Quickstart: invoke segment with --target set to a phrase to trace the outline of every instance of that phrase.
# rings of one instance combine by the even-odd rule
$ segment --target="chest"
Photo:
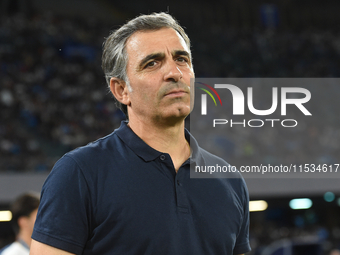
[[[92,231],[90,243],[96,243],[97,239],[103,240],[107,239],[116,243],[116,247],[123,250],[133,244],[136,254],[142,254],[140,248],[162,250],[167,249],[175,254],[179,254],[176,249],[187,249],[191,251],[196,249],[196,254],[206,254],[211,248],[221,250],[234,246],[242,219],[242,204],[232,189],[219,180],[190,179],[188,167],[181,168],[176,175],[169,169],[156,162],[133,170],[127,164],[124,170],[119,173],[113,171],[105,176],[93,189],[93,208]]]

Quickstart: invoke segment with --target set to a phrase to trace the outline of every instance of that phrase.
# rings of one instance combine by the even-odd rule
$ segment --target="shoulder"
[[[77,183],[85,189],[86,186],[93,185],[93,181],[96,180],[96,176],[98,175],[99,169],[102,171],[110,169],[110,166],[114,165],[113,160],[119,158],[118,153],[120,140],[117,136],[115,132],[114,132],[109,135],[99,139],[84,146],[75,149],[65,154],[57,161],[45,182],[43,189],[44,190],[50,187],[53,187],[58,190],[72,187]]]
[[[220,157],[217,156],[211,153],[200,147],[199,146],[199,150],[204,159],[206,164],[219,163],[223,164],[224,165],[230,165],[230,164]]]
[[[222,158],[209,152],[201,147],[196,140],[190,133],[190,132],[186,130],[186,137],[188,141],[190,138],[190,145],[192,149],[191,163],[193,163],[191,166],[191,172],[190,176],[193,178],[217,178],[226,179],[224,178],[231,179],[240,179],[233,182],[241,182],[244,186],[244,181],[242,176],[235,166],[233,166],[227,162]]]
[[[220,175],[221,178],[225,177],[226,178],[236,178],[242,180],[243,180],[243,178],[241,174],[236,167],[232,165],[226,161],[222,158],[211,153],[200,147],[199,148],[200,153],[202,156],[203,160],[201,161],[205,166],[209,166],[217,168],[220,167],[223,169],[219,172],[223,174]],[[215,178],[220,176],[218,174]],[[224,170],[226,171],[221,171]]]
[[[97,157],[97,156],[101,156],[102,157],[106,155],[111,154],[116,151],[118,146],[121,142],[115,131],[114,132],[106,136],[88,144],[84,146],[80,147],[77,148],[65,154],[65,156],[70,157],[75,159],[93,159]]]
[[[113,159],[111,157],[119,158],[119,154],[125,153],[122,147],[124,147],[124,144],[117,135],[115,130],[114,132],[106,136],[88,144],[84,146],[75,149],[67,153],[60,158],[55,165],[54,168],[62,168],[66,166],[71,167],[83,169],[102,165],[106,162]]]
[[[136,165],[135,154],[133,147],[134,144],[138,144],[138,138],[124,122],[120,127],[116,129],[110,134],[86,145],[75,149],[65,154],[56,162],[45,183],[44,188],[51,184],[62,187],[67,186],[67,187],[72,186],[76,182],[88,187],[89,191],[95,185],[100,184],[100,182],[106,180],[109,176],[113,178],[117,173],[119,174],[121,169],[125,169],[128,164]]]

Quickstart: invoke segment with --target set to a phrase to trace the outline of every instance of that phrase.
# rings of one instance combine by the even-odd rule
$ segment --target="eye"
[[[156,65],[158,63],[155,61],[151,61],[147,63],[144,68],[152,67]]]
[[[176,60],[176,61],[186,63],[190,62],[189,61],[186,57],[178,57]]]

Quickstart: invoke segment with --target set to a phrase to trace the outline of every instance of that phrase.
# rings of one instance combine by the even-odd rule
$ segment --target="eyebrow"
[[[142,69],[145,64],[150,60],[157,59],[161,59],[165,57],[165,54],[163,53],[152,53],[143,58],[140,62],[138,66],[139,66],[139,69]],[[176,50],[172,52],[172,56],[185,56],[189,58],[191,62],[191,57],[189,53],[187,51],[181,50]]]
[[[175,56],[185,56],[189,58],[191,61],[191,56],[189,52],[182,50],[175,50],[172,55]]]
[[[163,53],[154,53],[150,54],[145,57],[141,60],[139,64],[139,68],[142,69],[145,64],[150,60],[155,59],[160,59],[164,58],[165,54]]]

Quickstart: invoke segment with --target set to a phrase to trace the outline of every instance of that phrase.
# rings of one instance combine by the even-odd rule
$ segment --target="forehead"
[[[157,53],[168,51],[172,52],[174,50],[184,50],[190,53],[190,51],[187,46],[184,40],[177,31],[171,28],[161,28],[163,29],[148,31],[140,31],[136,32],[130,36],[126,43],[126,48],[129,58],[134,57],[141,58],[149,54],[159,52]]]

